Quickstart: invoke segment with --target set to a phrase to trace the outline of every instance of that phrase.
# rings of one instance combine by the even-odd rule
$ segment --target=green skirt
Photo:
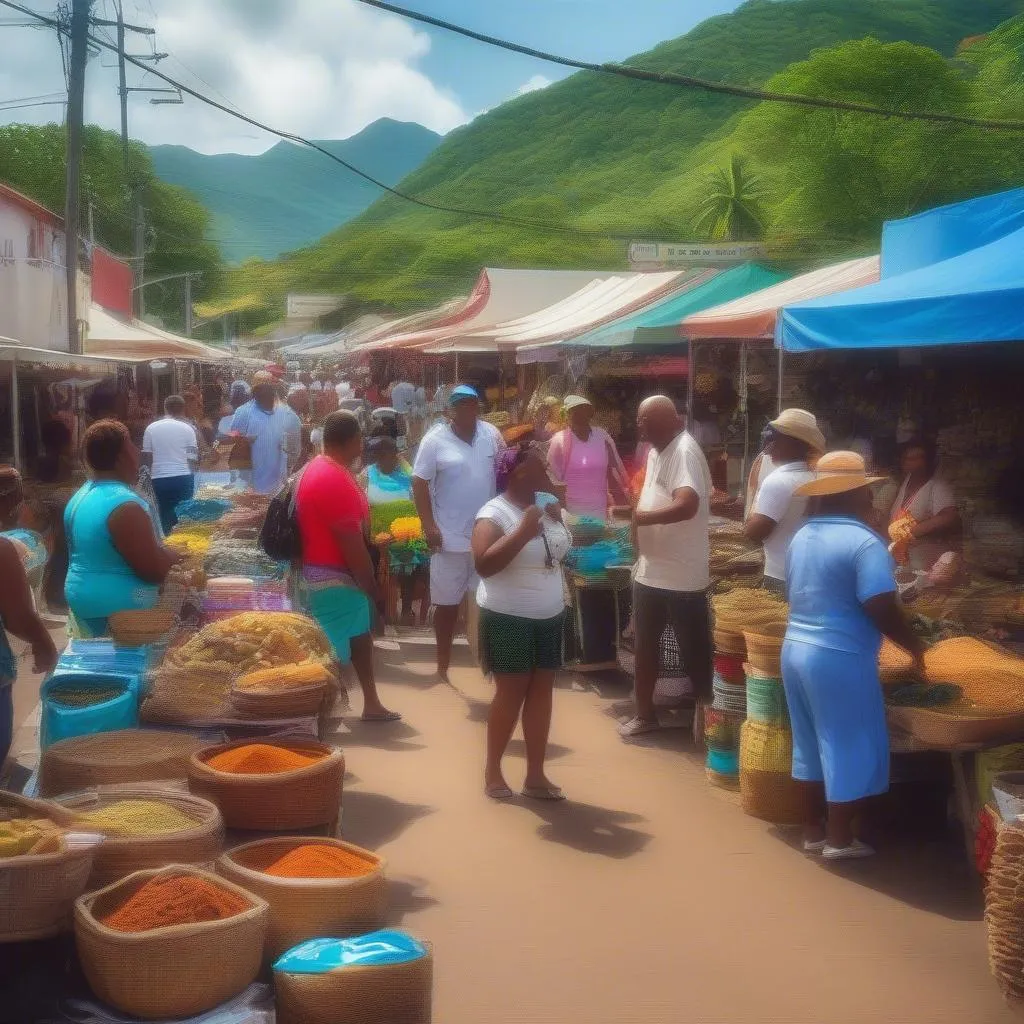
[[[498,613],[481,607],[479,614],[479,644],[481,667],[484,674],[528,674],[535,669],[559,670],[563,663],[563,635],[564,611],[551,618],[535,619]]]

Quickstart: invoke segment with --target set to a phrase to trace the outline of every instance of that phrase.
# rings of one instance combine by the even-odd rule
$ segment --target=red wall
[[[132,312],[133,271],[128,265],[115,258],[97,245],[93,250],[92,265],[92,297],[94,302],[108,310],[130,316]]]

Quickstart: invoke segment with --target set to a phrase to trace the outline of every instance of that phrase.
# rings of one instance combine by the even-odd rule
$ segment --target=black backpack
[[[264,552],[271,558],[278,561],[292,561],[300,558],[302,551],[301,538],[296,515],[296,498],[299,484],[302,475],[301,471],[287,480],[281,489],[270,501],[259,535],[259,543]]]

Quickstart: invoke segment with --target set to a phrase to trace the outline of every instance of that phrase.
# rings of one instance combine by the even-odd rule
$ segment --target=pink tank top
[[[570,430],[566,439],[568,454],[564,477],[567,489],[566,496],[566,509],[572,514],[589,516],[601,519],[607,519],[608,501],[608,456],[607,443],[603,435],[596,430],[592,430],[590,438],[583,442]]]

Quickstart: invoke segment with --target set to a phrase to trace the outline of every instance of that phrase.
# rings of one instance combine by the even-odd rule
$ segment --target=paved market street
[[[392,920],[435,944],[435,1020],[440,1024],[579,1021],[583,1024],[666,1021],[837,1024],[884,1019],[908,1024],[1000,1024],[1013,1020],[988,972],[980,898],[955,838],[940,844],[887,843],[874,861],[829,868],[797,851],[776,831],[741,814],[737,797],[709,788],[686,730],[669,730],[628,747],[617,737],[613,721],[628,693],[623,682],[602,683],[603,694],[578,689],[580,677],[565,676],[556,694],[550,772],[571,798],[564,804],[490,802],[482,795],[481,762],[489,689],[458,646],[453,688],[433,683],[430,644],[383,640],[378,649],[382,697],[407,717],[398,725],[352,725],[341,738],[349,764],[342,829],[346,838],[381,852],[390,863]],[[506,773],[513,786],[522,780],[522,745],[514,739]],[[27,714],[36,682],[24,671],[19,684],[18,709]]]

